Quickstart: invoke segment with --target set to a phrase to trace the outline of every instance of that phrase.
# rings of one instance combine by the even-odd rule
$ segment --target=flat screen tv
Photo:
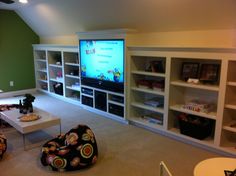
[[[124,48],[125,50],[124,43],[124,39],[97,39],[95,40],[79,40],[79,44],[81,71],[81,81],[82,85],[85,85],[102,89],[110,91],[120,92],[120,93],[124,92]]]

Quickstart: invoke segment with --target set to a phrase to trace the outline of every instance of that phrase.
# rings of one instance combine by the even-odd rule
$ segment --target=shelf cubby
[[[155,112],[151,110],[147,109],[139,108],[138,106],[134,106],[134,111],[133,109],[132,113],[130,117],[130,120],[135,123],[136,123],[145,127],[147,127],[155,129],[163,129],[164,119],[164,117],[162,113]],[[157,116],[158,118],[154,117]]]
[[[217,119],[209,118],[209,116],[206,117],[201,115],[201,114],[190,113],[183,111],[184,112],[174,109],[176,108],[171,108],[170,112],[169,112],[168,129],[170,131],[175,133],[179,135],[186,136],[184,137],[190,138],[194,140],[201,141],[212,141],[209,143],[214,143],[215,128],[215,124],[216,120]],[[203,119],[208,121],[212,123],[211,128],[212,126],[212,128],[211,132],[209,136],[204,138],[205,139],[199,139],[189,136],[185,134],[182,134],[180,128],[181,128],[180,124],[179,115],[183,113],[193,115],[194,115],[195,118]],[[199,133],[201,133],[202,132],[200,127],[199,129]],[[194,130],[198,129],[198,128],[194,129]],[[197,131],[192,131],[195,132]],[[195,125],[194,123],[193,125]],[[196,125],[198,125],[197,123]],[[189,133],[191,133],[190,131]]]
[[[236,60],[229,60],[228,63],[228,67],[227,80],[228,84],[232,84],[232,86],[236,86],[236,75],[235,77],[236,73],[236,68],[235,70],[236,66]]]
[[[221,143],[220,145],[223,149],[232,153],[235,153],[236,151],[236,138],[235,131],[228,130],[228,128],[224,129],[226,128],[223,128],[221,136]]]
[[[171,65],[170,80],[172,84],[176,84],[180,86],[183,86],[196,88],[209,90],[218,91],[219,89],[220,74],[221,66],[221,60],[212,58],[211,59],[207,58],[198,58],[178,57],[175,57],[171,58]],[[203,64],[215,64],[219,66],[219,70],[215,73],[213,74],[218,74],[217,79],[217,80],[211,82],[201,81],[201,75]],[[196,69],[196,72],[195,77],[191,77],[199,80],[199,83],[196,84],[192,83],[190,84],[185,81],[188,81],[183,79],[186,78],[186,74],[183,74],[183,64],[196,64],[198,65],[198,69]]]
[[[48,55],[47,53],[48,57],[48,63],[51,65],[56,65],[61,66],[62,64],[63,59],[62,58],[62,51],[48,51]]]
[[[63,78],[64,80],[63,75],[63,71],[61,67],[62,66],[55,66],[57,67],[52,66],[52,68],[49,64],[49,76],[50,80],[58,80],[59,82],[63,82]]]
[[[66,90],[65,93],[66,91],[65,95],[66,97],[75,101],[78,101],[79,103],[80,99],[80,89],[76,89],[72,87],[66,86]]]
[[[155,75],[155,74],[159,76],[164,76],[165,70],[165,57],[160,57],[142,56],[131,56],[131,72],[137,74],[141,73],[151,75]]]
[[[78,66],[79,66],[79,61],[78,52],[71,52],[65,51],[63,54],[65,62],[65,65]]]
[[[232,108],[233,107],[236,105],[236,88],[235,86],[227,85],[226,87],[226,91],[225,102],[226,106],[231,107],[229,106],[230,104]]]
[[[210,90],[201,91],[203,90],[190,87],[185,87],[173,85],[171,85],[170,88],[170,99],[169,101],[170,107],[173,107],[186,104],[195,100],[203,101],[204,102],[212,105],[215,106],[215,110],[212,111],[215,112],[217,111],[218,97],[218,92]]]
[[[41,61],[46,62],[46,51],[44,50],[35,50],[34,53],[34,57],[36,61]]]
[[[37,87],[42,90],[48,91],[48,82],[45,80],[37,80]]]
[[[58,82],[57,80],[52,80],[50,79],[49,85],[49,89],[50,93],[52,93],[62,96],[64,95],[64,87],[63,89],[64,86],[62,82]]]

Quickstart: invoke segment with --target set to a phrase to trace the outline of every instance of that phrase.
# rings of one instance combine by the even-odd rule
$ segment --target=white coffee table
[[[236,160],[235,158],[223,157],[215,157],[217,158],[212,158],[204,160],[197,164],[194,169],[194,176],[225,176],[224,170],[234,171],[236,168]]]
[[[25,135],[32,132],[46,128],[57,125],[59,125],[60,129],[60,135],[61,133],[61,122],[60,118],[56,117],[53,115],[49,113],[38,108],[34,108],[34,113],[42,117],[37,120],[28,122],[21,122],[18,118],[25,114],[23,114],[19,113],[19,109],[15,109],[6,111],[0,112],[0,118],[8,123],[21,133],[23,137],[23,141],[24,149],[26,149],[25,146]]]

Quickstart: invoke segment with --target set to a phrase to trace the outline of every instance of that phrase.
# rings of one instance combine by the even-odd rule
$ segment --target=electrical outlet
[[[10,86],[13,87],[14,85],[14,81],[10,81]]]

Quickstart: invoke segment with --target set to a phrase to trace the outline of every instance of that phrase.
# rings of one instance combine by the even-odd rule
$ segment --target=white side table
[[[225,176],[224,170],[228,170],[232,171],[236,169],[236,158],[220,157],[216,158],[212,158],[204,160],[197,164],[194,169],[194,176]]]

